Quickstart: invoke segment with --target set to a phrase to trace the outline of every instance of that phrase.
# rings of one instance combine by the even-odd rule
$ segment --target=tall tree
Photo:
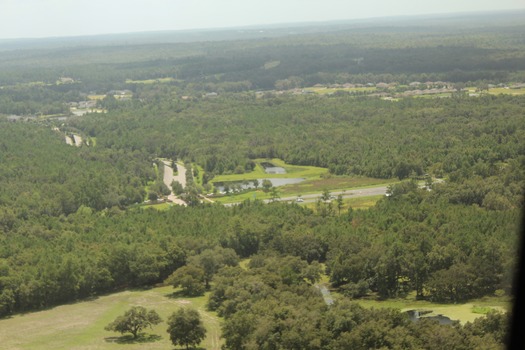
[[[173,344],[183,346],[187,349],[191,346],[192,348],[199,344],[206,336],[206,330],[201,320],[199,312],[193,309],[180,308],[180,309],[172,314],[169,318],[167,331]]]
[[[122,334],[130,332],[135,340],[144,328],[161,323],[162,320],[155,310],[147,310],[146,308],[139,306],[135,306],[130,309],[123,315],[118,317],[111,323],[106,326],[104,330],[120,332]]]

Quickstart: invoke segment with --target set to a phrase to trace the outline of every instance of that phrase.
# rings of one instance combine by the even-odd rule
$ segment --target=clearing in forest
[[[219,319],[215,313],[206,311],[205,306],[207,296],[192,298],[183,298],[174,293],[173,286],[143,290],[125,291],[109,295],[98,297],[93,300],[58,306],[47,310],[18,315],[5,319],[0,320],[0,341],[3,350],[16,350],[29,349],[33,350],[46,349],[65,350],[98,349],[102,350],[111,349],[173,349],[167,330],[167,318],[180,307],[197,309],[207,330],[207,337],[199,346],[206,349],[220,349],[221,344]],[[156,310],[164,322],[145,330],[145,336],[134,342],[130,340],[128,336],[104,330],[106,325],[122,314],[132,306],[142,306],[148,309]]]

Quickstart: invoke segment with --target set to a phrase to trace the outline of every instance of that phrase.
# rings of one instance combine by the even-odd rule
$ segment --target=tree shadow
[[[133,336],[131,335],[125,335],[118,337],[107,337],[106,336],[105,341],[109,343],[125,344],[148,343],[156,342],[162,339],[162,337],[158,335],[141,333],[137,338],[133,338]]]
[[[165,295],[167,298],[174,299],[186,298],[189,299],[201,296],[203,295],[189,295],[185,293],[181,290],[177,290],[173,292]]]

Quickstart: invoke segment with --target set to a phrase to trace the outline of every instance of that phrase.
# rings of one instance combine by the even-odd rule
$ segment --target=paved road
[[[349,198],[366,197],[380,195],[385,195],[387,190],[387,186],[380,186],[376,187],[360,189],[343,191],[330,192],[331,196],[337,197],[340,194],[342,194],[343,198]],[[319,193],[317,194],[310,194],[302,195],[301,198],[306,202],[315,202],[323,193]],[[292,197],[285,197],[279,199],[282,201],[294,201],[297,199],[297,195]],[[271,200],[266,200],[264,201],[268,202]]]
[[[78,147],[80,147],[82,144],[82,137],[80,135],[74,134],[73,133],[74,144]]]
[[[366,197],[380,195],[385,195],[387,190],[387,186],[379,186],[377,187],[365,188],[352,190],[329,192],[332,196],[336,197],[340,194],[342,194],[344,198],[351,198]],[[300,196],[306,204],[307,203],[316,202],[323,193],[317,193],[315,194],[307,194]],[[280,201],[296,201],[298,197],[296,195],[291,197],[283,197],[278,200]],[[231,203],[223,204],[226,206],[230,206],[240,204],[240,201],[235,203]],[[266,203],[271,202],[271,199],[266,199],[262,201]]]
[[[65,136],[65,140],[66,144],[71,145],[71,146],[74,145],[72,138],[66,135]]]
[[[171,167],[171,161],[167,160],[163,160],[164,168],[163,181],[166,185],[172,192],[167,198],[175,204],[186,206],[186,203],[174,195],[171,185],[172,181],[178,181],[184,188],[186,185],[186,180],[185,176],[186,172],[186,168],[181,164],[177,163],[178,174],[174,175],[173,169]]]

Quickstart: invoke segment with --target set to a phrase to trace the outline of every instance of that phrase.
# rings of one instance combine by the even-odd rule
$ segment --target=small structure
[[[448,317],[441,314],[433,314],[432,310],[407,310],[406,313],[412,322],[418,322],[423,318],[435,320],[439,322],[439,324],[444,325],[449,325],[453,323],[453,320],[452,320]]]

